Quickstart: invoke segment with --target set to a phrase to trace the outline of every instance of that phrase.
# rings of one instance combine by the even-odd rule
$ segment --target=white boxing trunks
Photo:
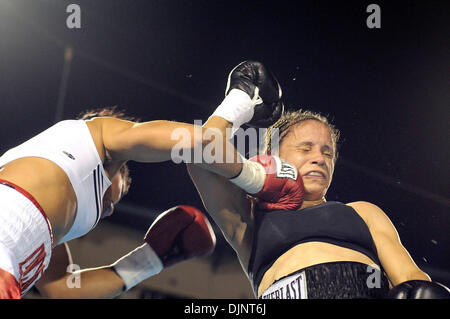
[[[21,294],[24,295],[34,284],[41,276],[49,264],[53,245],[53,238],[50,224],[43,210],[31,195],[19,187],[7,181],[0,180],[0,268],[14,276],[20,287]]]

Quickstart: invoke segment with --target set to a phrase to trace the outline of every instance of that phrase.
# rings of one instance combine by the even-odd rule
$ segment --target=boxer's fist
[[[284,161],[277,157],[265,154],[266,155],[260,155],[250,158],[250,160],[259,163],[264,168],[266,175],[263,188],[253,196],[259,199],[258,204],[259,208],[266,210],[296,210],[300,208],[303,203],[304,197],[304,188],[302,179],[296,168],[292,165]]]
[[[214,249],[216,241],[215,235],[210,224],[205,216],[195,207],[182,205],[172,208],[159,215],[150,227],[144,239],[146,243],[138,247],[112,264],[111,267],[123,281],[125,290],[129,290],[144,280],[159,273],[165,268],[185,260],[211,253]]]
[[[233,89],[238,89],[248,94],[252,100],[258,98],[255,94],[259,95],[260,99],[254,107],[254,113],[252,119],[246,124],[255,127],[267,127],[275,123],[281,116],[284,110],[284,106],[281,100],[282,94],[281,88],[275,77],[262,63],[254,61],[244,61],[238,65],[230,72],[225,93],[226,95]]]
[[[448,288],[443,285],[438,283],[420,280],[410,280],[402,283],[392,288],[388,293],[387,298],[392,299],[450,299],[450,292]]]
[[[176,263],[196,257],[206,255],[212,253],[215,247],[216,239],[214,232],[207,218],[203,215],[201,211],[194,207],[185,205],[181,205],[170,209],[159,215],[150,227],[144,238],[145,242],[149,244],[162,261],[164,267],[168,267]]]

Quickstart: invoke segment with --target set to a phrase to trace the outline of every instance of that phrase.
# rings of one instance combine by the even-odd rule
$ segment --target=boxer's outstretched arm
[[[139,162],[160,162],[172,160],[176,160],[181,148],[184,154],[190,154],[182,159],[188,158],[189,162],[203,162],[204,168],[212,171],[222,176],[229,178],[238,175],[242,167],[242,163],[231,162],[224,159],[215,161],[208,163],[204,163],[204,157],[194,158],[197,153],[203,154],[204,147],[211,147],[215,142],[214,147],[220,148],[225,147],[231,148],[232,155],[236,153],[232,144],[225,140],[215,140],[215,134],[209,134],[207,128],[190,124],[184,123],[160,120],[139,123],[108,117],[99,117],[88,122],[88,126],[96,127],[96,130],[92,130],[101,136],[94,136],[94,140],[98,140],[102,141],[103,148],[101,156],[113,162],[119,162],[132,160]]]
[[[139,123],[113,118],[103,117],[92,120],[99,122],[103,143],[106,155],[114,162],[132,160],[140,162],[159,162],[171,160],[172,150],[181,140],[181,138],[175,138],[176,134],[176,129],[186,133],[191,139],[185,143],[184,147],[194,147],[196,142],[201,142],[201,140],[194,140],[194,125],[176,122],[160,120]]]
[[[68,266],[71,264],[70,251],[66,243],[54,248],[51,261],[49,266],[43,275],[35,285],[41,295],[46,298],[57,299],[88,298],[96,299],[105,298],[113,298],[119,295],[123,292],[123,281],[112,268],[108,266],[92,269],[82,270],[77,273],[68,272]],[[78,281],[76,276],[80,276]]]

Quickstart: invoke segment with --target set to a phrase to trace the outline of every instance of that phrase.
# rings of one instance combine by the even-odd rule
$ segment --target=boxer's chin
[[[305,200],[310,201],[320,200],[320,199],[324,198],[326,193],[328,189],[328,185],[325,183],[312,182],[304,181],[305,193]]]

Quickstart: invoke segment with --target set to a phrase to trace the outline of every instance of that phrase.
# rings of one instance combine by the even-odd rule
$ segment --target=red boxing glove
[[[216,239],[214,232],[208,220],[201,211],[194,207],[185,205],[181,205],[170,209],[158,216],[149,229],[144,238],[145,241],[150,245],[161,260],[165,268],[182,261],[212,253],[215,247]]]
[[[273,211],[274,210],[297,210],[302,206],[304,199],[304,187],[302,179],[296,168],[291,164],[286,162],[275,156],[265,154],[250,158],[250,161],[256,162],[262,165],[266,173],[266,175],[263,187],[259,192],[253,195],[260,200],[257,204],[260,209]]]

